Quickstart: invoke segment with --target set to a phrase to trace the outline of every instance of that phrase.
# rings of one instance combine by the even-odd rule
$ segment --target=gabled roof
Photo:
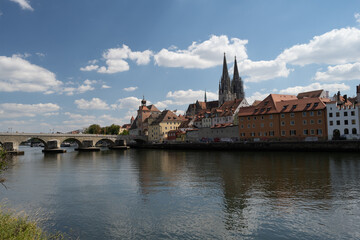
[[[156,111],[154,112],[159,112],[161,111],[157,108],[156,107],[156,106],[152,104],[152,105],[147,106],[148,109],[153,112]]]
[[[156,125],[164,121],[181,121],[181,120],[176,114],[169,110],[164,110],[152,123],[151,125]]]
[[[321,90],[310,91],[308,92],[299,93],[297,96],[298,99],[307,98],[314,98],[321,97],[321,96],[324,91],[324,90],[321,89]]]
[[[229,109],[233,109],[235,111],[240,104],[244,99],[235,99],[231,101],[227,101],[223,103],[220,107],[220,109],[224,110]]]

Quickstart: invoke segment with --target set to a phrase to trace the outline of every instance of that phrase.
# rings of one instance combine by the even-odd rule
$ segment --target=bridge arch
[[[65,142],[69,141],[76,142],[79,148],[82,147],[82,143],[79,139],[75,138],[68,138],[64,139],[64,140],[60,142],[60,145]]]
[[[97,143],[94,144],[96,147],[98,143],[102,141],[102,142],[106,142],[108,145],[108,147],[110,147],[116,144],[115,143],[113,140],[104,138],[105,139],[101,139],[95,142]]]
[[[32,140],[37,140],[44,144],[44,146],[45,150],[48,146],[47,145],[47,141],[44,140],[38,137],[33,137],[29,138],[26,140],[22,142],[28,141],[32,142]]]

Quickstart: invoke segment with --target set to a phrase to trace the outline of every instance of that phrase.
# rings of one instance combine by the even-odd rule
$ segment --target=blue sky
[[[127,123],[135,112],[143,95],[148,101],[157,105],[159,109],[177,109],[179,114],[186,110],[187,104],[198,100],[203,100],[204,90],[208,92],[208,99],[217,99],[218,84],[221,74],[223,53],[226,52],[229,68],[231,73],[235,54],[238,61],[240,74],[245,83],[246,97],[250,103],[256,99],[261,99],[270,93],[296,94],[300,92],[322,88],[333,94],[339,90],[350,96],[355,95],[355,86],[360,83],[360,5],[358,1],[255,1],[176,0],[132,1],[121,0],[92,1],[78,0],[0,0],[0,131],[38,132],[67,131],[98,123],[102,125]]]

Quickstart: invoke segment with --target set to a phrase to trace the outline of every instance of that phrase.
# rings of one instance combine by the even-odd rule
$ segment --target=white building
[[[337,101],[333,101],[326,104],[327,116],[327,120],[328,138],[329,140],[334,139],[341,137],[345,137],[347,139],[360,139],[360,126],[359,122],[360,118],[359,110],[359,106],[355,105],[350,102],[345,102],[339,105]]]

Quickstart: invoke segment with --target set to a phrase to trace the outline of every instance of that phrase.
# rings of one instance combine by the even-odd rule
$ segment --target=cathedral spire
[[[241,99],[245,98],[244,88],[243,86],[243,82],[239,74],[236,57],[235,55],[234,66],[234,70],[232,82],[232,91],[236,96],[237,99]]]
[[[235,55],[234,66],[234,72],[233,79],[236,80],[240,79],[238,69],[236,57]]]
[[[223,67],[222,80],[225,80],[228,76],[228,71],[226,57],[225,52],[224,52]]]

